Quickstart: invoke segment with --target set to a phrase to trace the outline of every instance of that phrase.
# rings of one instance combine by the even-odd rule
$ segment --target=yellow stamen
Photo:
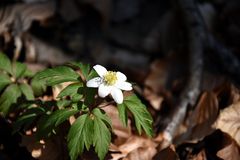
[[[108,71],[104,76],[104,82],[108,85],[114,85],[116,83],[117,79],[117,77],[116,72],[112,71]]]

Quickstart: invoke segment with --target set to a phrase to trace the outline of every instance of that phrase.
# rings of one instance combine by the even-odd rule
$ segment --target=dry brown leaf
[[[165,86],[168,76],[168,72],[167,72],[169,65],[168,67],[168,62],[165,60],[157,60],[152,63],[150,68],[150,72],[148,76],[145,81],[145,86],[149,87],[154,93],[159,93],[159,91],[161,91],[165,90]]]
[[[156,147],[156,144],[150,139],[145,138],[136,136],[133,136],[129,138],[123,145],[119,146],[119,150],[124,153],[128,153],[138,148],[143,147],[143,148],[146,147]]]
[[[120,153],[113,153],[115,154],[111,154],[111,158],[112,156],[111,160],[122,160],[122,158],[126,157],[126,154]]]
[[[210,118],[215,117],[216,117],[218,109],[218,103],[217,98],[215,94],[211,92],[204,92],[201,96],[196,108],[192,114],[191,118],[190,119],[191,125],[194,124],[199,124],[203,123],[207,120],[209,121]]]
[[[161,109],[161,105],[164,99],[163,97],[156,94],[151,91],[150,89],[146,88],[144,90],[144,96],[149,102],[156,111],[157,109],[157,111]]]
[[[171,52],[166,58],[162,59],[158,59],[152,62],[149,71],[149,73],[146,78],[144,84],[144,96],[156,110],[160,110],[161,108],[162,101],[170,101],[170,98],[171,100],[173,94],[175,95],[179,95],[185,85],[184,84],[184,80],[187,74],[187,68],[186,61],[181,54],[175,52]]]
[[[223,132],[220,130],[216,130],[214,133],[206,137],[204,140],[205,147],[208,151],[207,153],[211,155],[209,156],[214,156],[220,158],[224,160],[239,160],[240,158],[240,150],[239,146],[235,140],[228,134]]]
[[[183,143],[186,139],[190,140],[195,140],[200,139],[209,134],[215,130],[211,127],[216,120],[218,115],[218,103],[217,96],[212,92],[204,92],[200,97],[197,103],[197,105],[195,109],[192,113],[190,113],[186,122],[186,124],[182,125],[180,125],[177,133],[175,137],[175,141],[178,143]]]
[[[159,93],[163,92],[167,92],[165,86],[165,85],[167,81],[168,73],[167,74],[168,62],[165,61],[167,60],[157,60],[152,63],[150,68],[150,72],[145,81],[145,85],[144,92],[143,91],[144,96],[150,103],[153,107],[154,109],[159,110],[160,110],[161,106],[161,102],[162,103],[164,99],[163,96],[160,96]]]
[[[190,159],[188,160],[207,160],[206,154],[205,150],[203,150],[200,152],[196,155],[195,155]]]
[[[235,158],[238,160],[240,159],[239,154],[240,153],[239,150],[240,149],[238,145],[234,139],[228,134],[218,129],[213,133],[210,135],[205,137],[203,141],[198,143],[197,147],[202,146],[206,151],[207,157],[213,157],[214,159],[218,159],[220,158],[224,160],[235,160]],[[202,145],[203,144],[205,145]]]
[[[239,101],[240,99],[240,91],[237,87],[232,84],[230,87],[231,88],[230,93],[231,95],[231,99],[232,103],[235,103]]]
[[[154,155],[155,155],[157,151],[156,146],[157,148],[157,144],[151,139],[141,137],[137,136],[132,136],[123,144],[119,146],[118,147],[118,151],[121,153],[112,153],[111,156],[113,157],[112,160],[117,160],[121,158],[123,158],[123,160],[151,160]]]
[[[198,143],[184,143],[178,146],[177,150],[178,154],[181,159],[192,160],[206,160],[212,158],[210,159],[219,160],[220,158],[223,160],[239,160],[240,158],[240,149],[238,145],[234,139],[229,135],[225,133],[218,129],[219,130],[216,130],[211,134],[207,136],[202,140],[197,142]]]
[[[240,154],[239,147],[235,141],[232,141],[232,143],[226,147],[222,149],[217,152],[217,156],[223,159],[224,160],[239,160],[240,158]]]
[[[227,82],[223,83],[214,89],[214,91],[217,96],[219,100],[221,105],[220,108],[224,108],[229,105],[237,102],[240,100],[240,90],[235,86],[231,83]]]
[[[127,157],[122,159],[125,160],[151,160],[152,158],[156,153],[156,149],[152,147],[146,148],[147,147],[143,148],[139,147],[141,148],[138,148],[129,153]]]
[[[176,153],[171,147],[168,147],[164,149],[157,153],[153,158],[153,160],[179,160],[179,159]]]
[[[204,92],[201,96],[196,108],[192,114],[189,120],[189,127],[192,127],[192,131],[191,136],[193,138],[200,138],[208,134],[212,131],[212,125],[215,121],[217,119],[218,113],[218,102],[217,97],[214,93],[210,92]]]
[[[225,132],[232,136],[236,141],[239,145],[240,143],[240,101],[237,101],[239,102],[233,104],[226,108],[222,111],[221,112],[214,126],[216,128],[220,129]]]

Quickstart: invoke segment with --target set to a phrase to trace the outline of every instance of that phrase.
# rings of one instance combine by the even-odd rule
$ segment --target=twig
[[[179,126],[183,121],[186,114],[188,104],[194,105],[200,93],[200,86],[202,75],[203,62],[203,58],[204,40],[206,31],[205,30],[205,26],[203,20],[199,11],[196,4],[195,4],[194,0],[178,0],[179,6],[179,7],[182,11],[183,15],[183,19],[185,20],[185,24],[189,32],[188,34],[189,46],[189,55],[190,71],[189,69],[190,77],[188,83],[186,87],[182,93],[180,97],[180,102],[178,103],[177,108],[173,115],[172,121],[168,124],[163,133],[165,139],[171,142],[175,133]]]

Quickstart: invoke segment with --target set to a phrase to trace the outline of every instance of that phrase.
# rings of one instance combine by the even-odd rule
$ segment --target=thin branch
[[[188,29],[189,51],[189,57],[190,71],[189,69],[190,77],[188,83],[186,87],[182,93],[180,97],[180,101],[177,106],[177,108],[173,115],[172,120],[167,126],[163,132],[164,138],[170,142],[171,142],[179,126],[183,121],[185,117],[187,109],[188,104],[194,105],[200,93],[200,87],[202,75],[203,61],[204,38],[206,37],[205,34],[206,32],[204,23],[201,15],[194,0],[178,0],[179,5],[178,3],[180,9],[181,9],[183,14],[183,18],[185,21],[186,28]]]

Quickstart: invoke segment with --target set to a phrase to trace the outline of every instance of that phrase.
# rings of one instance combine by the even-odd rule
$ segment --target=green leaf
[[[70,100],[65,99],[57,101],[57,104],[58,108],[63,108],[71,105],[72,101]]]
[[[58,110],[52,113],[51,117],[50,115],[48,122],[49,120],[49,124],[52,123],[54,123],[55,128],[56,127],[66,120],[71,116],[77,113],[79,111],[74,109],[67,109],[69,108],[66,109]]]
[[[32,88],[27,84],[23,83],[24,84],[20,84],[20,86],[19,86],[23,94],[26,98],[28,100],[34,100],[34,96]]]
[[[72,96],[78,93],[79,88],[83,86],[81,83],[73,83],[71,84],[66,87],[58,94],[58,98],[62,98],[66,96]]]
[[[12,74],[12,70],[11,63],[10,59],[4,54],[2,53],[0,53],[0,69],[4,70],[10,74]]]
[[[25,72],[27,68],[28,67],[24,64],[19,62],[15,62],[13,63],[12,64],[12,68],[13,76],[17,78],[21,77]]]
[[[41,135],[45,135],[48,134],[52,130],[65,121],[71,116],[77,113],[79,111],[75,109],[71,109],[67,108],[67,109],[58,110],[54,112],[47,118],[43,121],[41,123],[39,126],[39,133],[37,134]]]
[[[28,128],[37,118],[40,114],[44,113],[44,109],[40,107],[36,107],[28,109],[24,114],[23,112],[23,115],[17,119],[17,120],[13,125],[13,133],[14,133],[18,132],[23,126],[25,129],[29,129]]]
[[[101,160],[103,160],[105,156],[108,151],[110,142],[111,142],[111,137],[110,128],[109,130],[108,126],[111,126],[111,121],[109,117],[104,113],[102,113],[100,109],[96,108],[93,110],[94,120],[94,131],[93,140],[93,144],[95,147],[95,151],[100,159]]]
[[[31,70],[30,71],[27,67],[26,70],[22,76],[26,77],[30,77],[30,78],[34,76],[34,74]]]
[[[93,69],[92,69],[89,74],[87,78],[87,80],[90,80],[91,79],[99,76],[95,70]]]
[[[84,90],[85,95],[84,104],[87,106],[93,105],[94,101],[95,95],[97,91],[95,88],[89,88],[85,87]]]
[[[122,105],[124,105],[130,110],[133,115],[137,129],[140,135],[142,132],[142,127],[148,136],[152,136],[153,132],[152,127],[153,120],[150,114],[147,110],[146,106],[140,101],[136,95],[132,95],[125,98]],[[124,115],[120,115],[123,117],[122,120],[123,122],[125,118]],[[120,105],[118,105],[118,107],[123,107]],[[122,112],[121,114],[123,114]]]
[[[79,68],[82,73],[85,79],[87,79],[88,75],[90,71],[90,65],[89,64],[85,64],[78,62],[73,62],[70,64],[78,68],[78,70]]]
[[[40,80],[44,79],[45,80],[47,85],[51,86],[65,82],[79,82],[79,76],[74,70],[69,67],[65,66],[60,66],[51,69],[47,69],[43,71],[37,73],[35,76],[36,79]]]
[[[73,102],[71,105],[71,107],[78,110],[83,112],[84,113],[88,112],[89,110],[89,108],[81,101],[77,101],[79,102]]]
[[[122,102],[122,104],[118,104],[117,109],[118,107],[119,117],[119,118],[122,122],[125,127],[127,127],[128,123],[127,109],[126,104],[125,106]]]
[[[20,117],[13,125],[13,133],[15,133],[19,131],[24,125],[29,126],[31,126],[29,125],[33,122],[37,115],[36,113],[30,113],[32,114],[28,114]],[[27,126],[26,128],[28,128]]]
[[[0,110],[5,116],[8,113],[10,108],[12,104],[16,103],[18,98],[21,96],[21,91],[17,84],[12,84],[8,86],[4,91],[0,98]]]
[[[68,147],[71,160],[76,160],[79,154],[80,156],[84,150],[84,145],[88,151],[93,141],[93,121],[91,117],[87,114],[85,114],[78,117],[78,118],[73,124],[71,127],[67,137],[68,143]]]
[[[35,96],[39,96],[43,94],[46,90],[47,88],[46,84],[44,80],[40,80],[34,77],[31,82],[31,86]]]
[[[0,93],[6,86],[7,85],[11,83],[11,79],[10,78],[7,74],[1,73],[0,76]]]
[[[109,118],[106,113],[102,110],[98,108],[96,108],[92,111],[94,116],[100,119],[106,124],[107,124],[107,126],[111,129],[112,128],[110,116]]]

